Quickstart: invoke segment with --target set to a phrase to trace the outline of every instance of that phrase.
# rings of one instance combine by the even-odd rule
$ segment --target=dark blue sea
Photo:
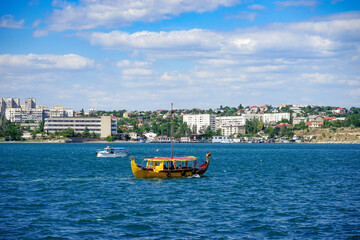
[[[292,144],[174,144],[174,156],[195,156],[204,161],[206,152],[212,152],[210,167],[204,176],[178,179],[137,179],[132,175],[129,158],[97,158],[95,154],[96,149],[112,146],[125,147],[136,157],[170,156],[170,144],[101,144],[97,143],[75,144],[4,143],[0,145],[0,239],[360,239],[360,145]]]

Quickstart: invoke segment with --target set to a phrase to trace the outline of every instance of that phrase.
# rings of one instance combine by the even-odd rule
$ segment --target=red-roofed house
[[[288,127],[291,125],[287,123],[279,123],[281,124],[277,124],[276,127]]]
[[[238,115],[245,113],[245,110],[243,109],[239,109],[237,112]]]
[[[338,118],[336,117],[324,117],[324,121],[332,121]]]
[[[306,126],[309,126],[311,128],[318,128],[322,126],[323,124],[321,122],[313,120],[314,121],[310,121],[306,123]]]
[[[258,109],[258,107],[257,106],[253,106],[250,108],[250,112],[255,113],[257,113]]]
[[[333,110],[331,111],[335,114],[345,114],[345,109],[338,107],[340,108],[335,109],[337,110]]]

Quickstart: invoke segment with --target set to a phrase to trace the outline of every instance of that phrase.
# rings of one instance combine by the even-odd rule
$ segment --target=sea
[[[171,156],[170,144],[140,143],[0,143],[0,239],[360,239],[360,145],[332,144],[220,144],[174,144],[174,156],[194,156],[198,158],[198,163],[204,162],[207,151],[212,153],[209,169],[204,175],[175,179],[136,179],[132,174],[129,157],[121,158],[97,158],[95,152],[106,147],[126,147],[135,158],[162,156]]]

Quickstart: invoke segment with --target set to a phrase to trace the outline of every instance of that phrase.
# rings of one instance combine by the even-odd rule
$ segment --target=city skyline
[[[0,4],[0,97],[36,98],[38,103],[50,106],[62,106],[76,110],[94,108],[101,110],[147,110],[168,109],[172,101],[177,109],[201,108],[208,109],[220,106],[263,105],[297,104],[327,106],[358,107],[360,102],[360,76],[358,67],[360,63],[360,2],[347,0],[240,1],[236,0],[210,0],[205,6],[203,1],[136,1],[53,1],[23,0],[19,1],[3,0]]]

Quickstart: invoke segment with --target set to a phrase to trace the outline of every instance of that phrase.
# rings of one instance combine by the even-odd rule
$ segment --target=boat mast
[[[171,103],[171,160],[173,157],[173,103]]]

